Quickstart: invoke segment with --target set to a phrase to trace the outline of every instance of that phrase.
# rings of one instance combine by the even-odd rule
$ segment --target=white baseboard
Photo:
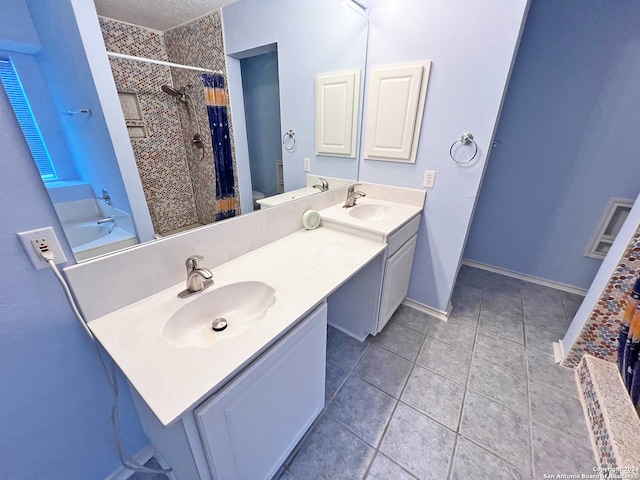
[[[525,281],[536,284],[579,295],[585,296],[588,290],[566,284],[516,272],[506,269],[485,264],[467,259],[463,259],[461,264],[484,270]]]
[[[559,364],[564,360],[565,356],[563,347],[562,342],[560,339],[559,341],[555,342],[552,343],[553,348],[554,360],[556,364]]]
[[[402,304],[406,306],[417,310],[427,314],[440,320],[447,322],[451,311],[451,305],[450,303],[447,311],[441,311],[427,305],[408,298],[405,298],[402,303]]]

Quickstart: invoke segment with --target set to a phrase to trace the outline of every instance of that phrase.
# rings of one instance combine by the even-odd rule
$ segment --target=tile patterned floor
[[[454,293],[451,319],[447,324],[402,305],[379,336],[360,343],[329,326],[328,332],[326,408],[275,478],[281,480],[352,479],[383,480],[448,479],[541,479],[546,474],[592,474],[595,462],[572,370],[554,364],[551,343],[562,337],[581,301],[581,297],[469,267],[462,267]]]
[[[592,474],[595,463],[573,372],[553,363],[551,343],[563,336],[582,299],[577,296],[468,267],[463,267],[454,290],[452,316],[447,324],[402,305],[379,336],[359,342],[331,327],[328,331],[327,354],[326,401],[324,410],[275,478],[279,480],[384,480],[449,479],[460,480],[541,479],[546,474]],[[137,474],[130,478],[164,478]]]

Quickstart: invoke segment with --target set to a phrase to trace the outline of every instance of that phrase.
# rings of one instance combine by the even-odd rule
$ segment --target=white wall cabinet
[[[316,75],[316,151],[317,155],[339,156],[355,158],[356,153],[360,89],[360,69],[339,72],[320,74]]]
[[[415,163],[423,114],[431,62],[427,61],[401,65],[375,67],[371,69],[367,106],[365,136],[364,158],[411,163]]]
[[[273,476],[324,407],[325,386],[327,305],[322,303],[293,329],[230,382],[194,409],[187,412],[176,422],[168,427],[163,427],[141,398],[134,391],[134,398],[146,434],[165,460],[170,464],[177,479],[210,480],[268,480]]]

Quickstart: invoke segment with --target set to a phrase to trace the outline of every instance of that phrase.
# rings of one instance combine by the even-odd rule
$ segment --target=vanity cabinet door
[[[386,260],[380,307],[380,313],[378,319],[378,332],[381,331],[407,294],[414,254],[417,240],[417,235],[413,235],[408,241]]]
[[[323,303],[291,332],[258,359],[237,378],[195,410],[195,417],[213,478],[220,480],[251,480],[270,479],[275,473],[320,412],[324,405],[327,306]]]

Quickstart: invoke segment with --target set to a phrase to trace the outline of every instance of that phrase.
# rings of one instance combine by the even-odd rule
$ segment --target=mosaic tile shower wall
[[[618,333],[620,326],[620,320],[626,306],[626,299],[636,279],[640,274],[640,228],[639,226],[608,282],[597,303],[592,310],[588,319],[580,335],[571,348],[563,362],[563,365],[574,368],[578,366],[582,357],[586,354],[612,362],[617,362],[617,351]]]
[[[155,232],[161,234],[198,222],[182,132],[178,107],[174,99],[161,91],[161,85],[173,83],[169,67],[110,57],[111,68],[118,92],[136,93],[143,116],[147,133],[147,138],[132,140],[134,154]],[[167,61],[167,57],[162,33],[101,17],[100,23],[107,50],[132,55],[154,58]]]
[[[132,140],[133,149],[155,232],[163,234],[193,225],[212,223],[215,218],[215,172],[202,86],[198,72],[127,60],[111,58],[110,63],[118,91],[137,94],[147,133],[146,138]],[[127,54],[224,71],[224,52],[219,11],[165,33],[105,18],[99,18],[107,50]],[[185,85],[193,85],[187,90],[194,100],[189,106],[162,92],[160,88],[164,83],[179,88]],[[198,129],[203,139],[204,150],[195,148],[191,142]],[[198,112],[192,112],[194,104]]]
[[[589,363],[582,361],[577,368],[578,377],[581,387],[587,416],[589,420],[589,425],[592,431],[592,437],[595,444],[595,452],[598,465],[602,468],[613,468],[617,467],[617,463],[612,442],[604,415],[593,381],[592,376],[589,370]]]
[[[215,182],[215,170],[210,133],[208,127],[209,123],[204,97],[204,91],[198,72],[189,71],[176,68],[171,68],[174,85],[194,85],[190,90],[197,106],[197,120],[190,117],[185,108],[180,110],[183,125],[190,125],[191,129],[183,128],[185,147],[190,148],[195,124],[199,124],[204,142],[204,156],[196,158],[189,162],[197,212],[199,222],[205,224],[213,222],[215,218],[215,203],[216,199]],[[220,13],[217,11],[189,23],[164,32],[164,36],[168,57],[171,62],[198,66],[226,73],[225,57]],[[231,138],[236,190],[238,184],[233,137]],[[233,130],[232,119],[228,119],[232,135]],[[240,205],[238,201],[236,215],[240,214]],[[235,197],[239,197],[237,190]],[[226,87],[228,97],[229,93]]]

